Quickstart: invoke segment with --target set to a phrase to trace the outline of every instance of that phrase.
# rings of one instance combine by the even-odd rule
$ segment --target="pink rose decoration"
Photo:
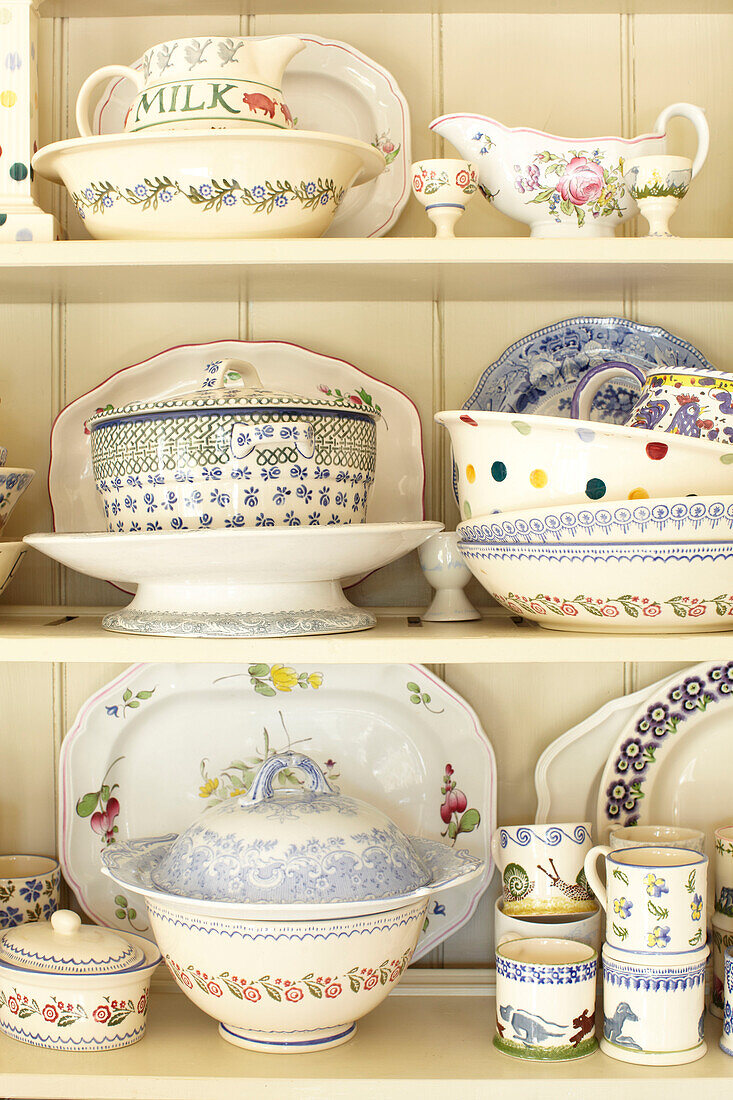
[[[604,177],[602,168],[585,157],[574,157],[568,163],[565,173],[557,184],[557,189],[564,200],[568,201],[577,206],[581,206],[598,198],[604,186]]]

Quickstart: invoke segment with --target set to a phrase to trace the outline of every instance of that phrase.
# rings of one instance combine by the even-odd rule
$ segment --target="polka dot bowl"
[[[556,546],[571,543],[634,543],[641,539],[653,538],[661,542],[677,540],[716,541],[733,540],[733,496],[718,495],[710,497],[695,496],[572,505],[562,505],[475,517],[458,525],[458,540],[511,546],[525,544]]]
[[[733,542],[729,537],[715,541],[660,541],[654,535],[632,542],[497,545],[487,542],[460,541],[458,547],[474,575],[492,597],[514,614],[546,628],[591,633],[686,633],[731,630],[733,626]]]
[[[493,513],[564,504],[582,504],[733,492],[733,451],[709,446],[704,440],[666,434],[658,436],[629,427],[545,416],[459,410],[440,412],[434,418],[449,429],[454,454],[457,496],[462,520]]]

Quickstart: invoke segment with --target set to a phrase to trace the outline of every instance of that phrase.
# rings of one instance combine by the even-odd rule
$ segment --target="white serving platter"
[[[410,195],[409,170],[411,161],[410,118],[407,102],[392,74],[376,62],[347,43],[310,34],[297,35],[305,44],[305,49],[290,62],[283,78],[283,93],[299,128],[357,138],[382,149],[387,159],[387,169],[375,180],[348,192],[325,236],[350,237],[382,236],[395,223]],[[94,114],[93,133],[101,136],[123,132],[125,116],[137,92],[131,81],[118,76],[103,91]],[[143,61],[140,57],[130,67],[140,70]]]
[[[55,532],[69,533],[100,532],[107,529],[102,504],[94,482],[87,422],[98,409],[123,406],[133,401],[153,401],[182,394],[200,386],[209,365],[224,359],[243,359],[254,366],[265,388],[280,389],[314,398],[338,391],[382,412],[377,425],[377,463],[368,508],[369,523],[416,521],[424,518],[423,497],[425,475],[420,417],[413,402],[399,390],[372,377],[346,361],[321,354],[294,344],[277,341],[220,340],[169,348],[140,363],[122,369],[65,407],[56,419],[51,432],[49,486]],[[348,579],[350,584],[364,577],[358,575]]]
[[[673,677],[660,680],[650,686],[610,701],[594,713],[553,741],[539,757],[535,770],[535,788],[537,796],[536,823],[548,823],[566,820],[595,821],[600,781],[610,751],[629,718],[645,701],[659,691]]]
[[[687,668],[648,693],[617,733],[600,777],[595,814],[597,837],[604,844],[612,827],[640,824],[672,824],[701,829],[707,836],[706,851],[712,857],[715,827],[732,821],[730,777],[733,766],[733,740],[730,733],[733,720],[733,661],[714,663],[706,662]]]
[[[137,586],[131,604],[104,616],[102,627],[118,632],[172,636],[224,637],[276,637],[348,632],[367,629],[377,624],[375,615],[350,603],[342,589],[343,578],[366,574],[404,556],[444,526],[437,522],[350,525],[329,527],[290,527],[132,533],[34,534],[23,540],[48,556],[81,573],[125,587]]]
[[[101,852],[116,840],[183,830],[206,808],[247,789],[254,770],[265,756],[292,746],[311,755],[341,792],[359,797],[384,810],[408,833],[456,844],[487,862],[482,875],[431,900],[426,923],[415,957],[419,958],[467,923],[492,876],[490,844],[496,821],[496,768],[493,749],[472,708],[444,683],[420,665],[328,665],[319,667],[215,664],[143,664],[131,667],[85,702],[63,743],[59,765],[59,841],[62,870],[87,915],[99,923],[150,935],[144,902],[136,895],[122,895],[101,870]],[[441,816],[446,776],[466,798],[465,809]],[[299,783],[295,772],[284,783]]]

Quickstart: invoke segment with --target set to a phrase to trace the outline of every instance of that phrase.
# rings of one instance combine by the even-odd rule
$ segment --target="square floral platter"
[[[85,702],[63,743],[59,769],[59,836],[61,869],[86,913],[96,922],[150,936],[144,899],[132,894],[123,895],[101,871],[101,852],[121,839],[183,831],[197,816],[221,801],[245,794],[261,761],[290,747],[313,757],[340,792],[359,797],[386,812],[406,833],[441,840],[486,860],[482,875],[431,900],[415,958],[419,958],[468,922],[493,874],[490,843],[496,823],[496,769],[493,749],[472,708],[443,682],[419,665],[331,665],[315,667],[250,664],[143,664],[132,667]],[[278,777],[282,787],[300,785],[299,774],[284,772]]]

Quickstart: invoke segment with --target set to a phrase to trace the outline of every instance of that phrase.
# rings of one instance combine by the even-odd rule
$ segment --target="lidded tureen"
[[[272,756],[261,766],[246,797],[232,799],[205,812],[182,835],[119,841],[102,854],[105,873],[123,888],[145,896],[151,926],[173,978],[192,1001],[219,1022],[221,1036],[236,1045],[273,1052],[302,1052],[336,1045],[353,1036],[356,1021],[385,997],[409,964],[422,929],[430,896],[480,874],[484,863],[464,850],[431,840],[406,836],[387,816],[363,801],[337,793],[311,758],[290,752]]]
[[[189,393],[102,410],[88,420],[95,482],[102,499],[109,532],[216,529],[226,527],[347,524],[364,521],[376,463],[376,422],[380,415],[357,396],[325,394],[306,396],[264,388],[253,366],[233,359],[210,364],[201,387]]]
[[[144,1037],[151,975],[162,959],[156,946],[140,936],[82,924],[77,913],[60,909],[47,921],[25,923],[7,930],[0,938],[0,1031],[37,1046],[61,1049],[86,1050],[111,1049],[126,1046]]]
[[[404,895],[427,884],[431,876],[411,842],[386,815],[361,800],[336,793],[314,761],[300,754],[283,754],[266,760],[246,796],[225,801],[197,820],[175,840],[151,875],[155,885],[178,896],[252,904],[273,904],[351,902]],[[273,790],[273,781],[280,772],[300,768],[306,776],[305,788]]]

